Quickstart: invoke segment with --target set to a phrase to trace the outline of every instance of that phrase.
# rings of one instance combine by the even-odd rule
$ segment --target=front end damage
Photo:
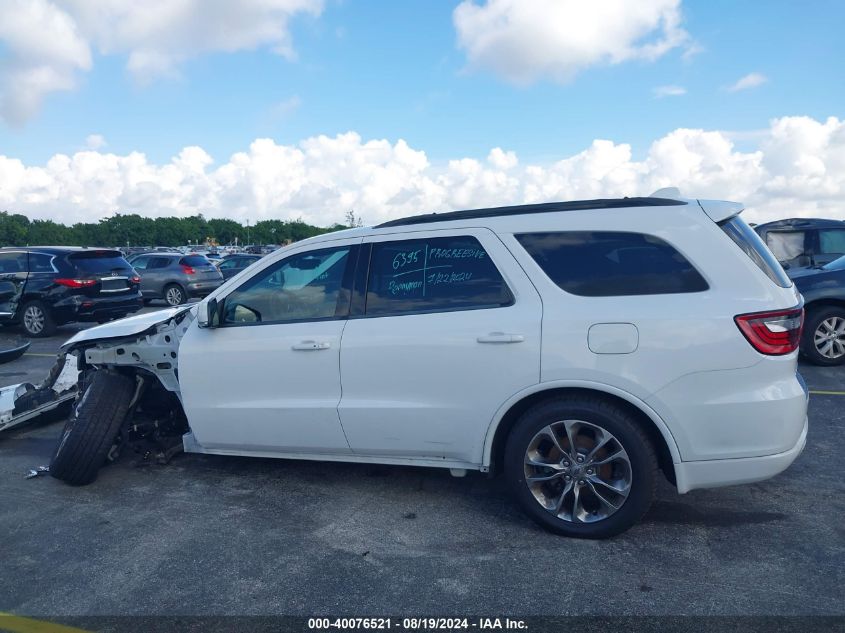
[[[0,390],[0,430],[20,424],[75,398],[76,402],[50,466],[50,473],[72,483],[86,483],[92,473],[76,477],[66,446],[76,443],[80,450],[92,451],[82,445],[96,442],[103,447],[103,461],[112,461],[127,449],[147,461],[166,462],[183,448],[182,436],[189,430],[182,406],[177,367],[179,343],[195,318],[196,308],[185,307],[138,315],[79,332],[62,346],[58,361],[42,385],[17,385]],[[105,404],[92,407],[89,396],[90,387],[98,382],[105,384],[108,377],[116,387],[124,388],[125,403],[117,403],[115,389],[107,389],[99,396]],[[105,411],[110,405],[111,419],[107,420]],[[71,473],[68,477],[60,476],[59,472]],[[60,454],[63,463],[56,469]],[[102,437],[94,437],[95,430]]]

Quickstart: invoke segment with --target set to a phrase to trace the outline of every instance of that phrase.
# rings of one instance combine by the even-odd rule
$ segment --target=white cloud
[[[452,13],[459,46],[466,51],[471,67],[489,68],[512,83],[525,85],[544,77],[562,83],[568,82],[581,70],[599,64],[614,64],[636,59],[653,61],[676,47],[685,47],[689,51],[694,45],[681,25],[680,0],[604,0],[600,2],[585,2],[581,0],[482,0],[481,5],[474,0],[463,0]]]
[[[656,87],[652,90],[653,96],[658,99],[673,96],[684,96],[688,91],[683,87],[675,85],[665,85]]]
[[[726,87],[726,90],[730,92],[735,92],[755,88],[769,81],[765,75],[756,72],[752,72],[742,77],[732,84]]]
[[[105,138],[99,134],[90,134],[86,138],[85,144],[87,149],[94,150],[99,150],[107,145]]]
[[[76,72],[91,69],[91,54],[88,42],[79,33],[76,24],[70,15],[47,0],[4,0],[0,5],[0,50],[5,49],[5,55],[0,58],[0,117],[13,125],[21,125],[37,111],[44,96],[52,92],[72,89],[76,84]]]
[[[17,126],[33,116],[45,96],[55,91],[73,89],[77,72],[91,70],[91,48],[105,55],[126,55],[128,71],[138,83],[145,83],[163,76],[175,76],[184,60],[212,52],[231,52],[265,47],[288,59],[295,59],[289,28],[289,19],[300,14],[320,15],[324,0],[144,0],[10,0],[3,0],[0,4],[0,48],[6,47],[8,61],[0,67],[0,117]]]
[[[187,147],[167,163],[154,165],[139,151],[124,155],[87,150],[70,155],[56,154],[44,166],[29,166],[14,158],[0,156],[0,208],[64,222],[95,221],[116,211],[135,212],[150,216],[195,214],[255,221],[268,218],[297,218],[323,225],[342,221],[346,210],[353,208],[369,223],[422,212],[556,200],[648,194],[661,187],[677,185],[686,196],[745,201],[749,220],[760,221],[781,217],[818,215],[845,219],[845,120],[786,117],[773,120],[765,132],[756,135],[756,149],[740,152],[726,132],[679,128],[652,143],[642,160],[634,159],[630,145],[598,139],[581,152],[546,163],[525,163],[513,152],[496,147],[483,159],[464,157],[433,166],[423,151],[410,147],[405,141],[365,140],[355,133],[310,137],[294,145],[281,145],[270,139],[258,139],[220,165],[201,147]]]

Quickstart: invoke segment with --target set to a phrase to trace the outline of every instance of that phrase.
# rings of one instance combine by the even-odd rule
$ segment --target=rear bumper
[[[222,278],[221,280],[201,281],[191,282],[186,285],[186,289],[190,297],[203,297],[209,294],[218,288],[223,282]]]
[[[102,321],[124,317],[137,311],[143,307],[143,303],[140,293],[136,292],[127,297],[101,297],[93,298],[80,295],[75,295],[59,302],[54,305],[53,315],[57,322],[61,323],[74,322]]]
[[[805,447],[808,428],[808,420],[805,416],[802,430],[795,445],[786,451],[776,454],[759,457],[683,462],[675,465],[675,470],[678,493],[685,493],[695,489],[717,487],[756,482],[770,478],[786,470],[801,453]]]

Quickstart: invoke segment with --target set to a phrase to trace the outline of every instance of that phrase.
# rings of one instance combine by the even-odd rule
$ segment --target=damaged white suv
[[[567,202],[424,215],[312,238],[277,251],[231,279],[197,306],[144,314],[80,332],[62,348],[79,358],[82,392],[49,467],[52,475],[73,484],[91,483],[102,463],[127,446],[165,456],[180,450],[200,453],[443,467],[460,476],[468,470],[504,473],[524,510],[544,527],[569,536],[599,538],[615,535],[641,519],[651,503],[659,470],[683,493],[695,489],[763,480],[785,470],[803,449],[807,431],[807,391],[795,367],[803,315],[802,300],[776,260],[739,215],[739,204],[681,198],[676,189],[650,197]]]

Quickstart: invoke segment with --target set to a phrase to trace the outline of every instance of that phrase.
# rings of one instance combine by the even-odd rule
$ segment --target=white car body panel
[[[540,382],[541,300],[534,286],[493,232],[483,229],[446,232],[446,236],[465,235],[477,238],[504,277],[516,299],[514,305],[495,308],[350,319],[344,331],[340,357],[343,394],[338,411],[352,451],[364,455],[403,455],[407,457],[449,460],[481,466],[484,437],[496,410],[509,395]],[[384,235],[383,241],[445,237],[443,231],[431,230]],[[512,343],[479,343],[495,332],[519,337]]]
[[[191,430],[183,442],[189,452],[405,464],[488,470],[492,464],[495,432],[511,407],[526,397],[552,389],[577,388],[607,393],[631,403],[654,424],[672,461],[679,491],[760,480],[781,471],[800,453],[806,440],[806,389],[796,374],[796,353],[778,357],[757,353],[734,323],[735,315],[796,307],[802,299],[795,289],[777,286],[716,224],[741,212],[741,204],[682,199],[678,205],[528,214],[346,231],[305,240],[275,252],[228,281],[200,303],[179,344],[179,388]],[[471,234],[480,240],[517,298],[510,307],[283,324],[206,328],[206,306],[211,299],[222,300],[247,279],[288,256],[329,246],[442,235]],[[676,295],[585,297],[563,292],[518,243],[515,233],[559,231],[628,231],[654,235],[670,243],[695,266],[710,286],[706,291]],[[82,332],[64,345],[105,348],[114,339],[136,336],[179,312],[164,311],[129,318]],[[520,342],[486,345],[477,339],[493,334],[514,335]],[[291,351],[292,346],[310,339],[326,345],[318,352]]]
[[[338,406],[341,395],[339,356],[345,319],[301,323],[263,324],[216,328],[191,328],[182,342],[179,357],[180,384],[186,414],[196,442],[203,447],[230,451],[350,453],[338,416]],[[332,246],[352,246],[361,243],[359,238],[332,241]],[[286,250],[287,255],[300,253],[310,249],[302,247]],[[314,350],[295,348],[314,341]],[[273,257],[269,265],[278,261],[280,257]]]

